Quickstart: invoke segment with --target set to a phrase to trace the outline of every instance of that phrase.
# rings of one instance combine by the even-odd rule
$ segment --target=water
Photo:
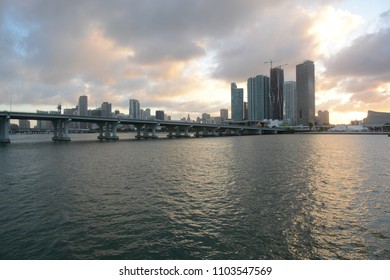
[[[383,135],[279,135],[190,139],[126,140],[115,142],[98,142],[95,135],[72,135],[71,143],[52,143],[49,135],[34,136],[13,136],[12,144],[0,146],[0,259],[390,259],[390,139]],[[121,140],[134,135],[120,135]]]

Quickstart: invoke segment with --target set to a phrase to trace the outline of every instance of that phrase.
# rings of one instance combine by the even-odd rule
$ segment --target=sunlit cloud
[[[328,110],[341,116],[349,110],[363,112],[369,109],[389,111],[389,71],[390,59],[388,49],[389,41],[389,11],[379,11],[375,24],[368,22],[363,13],[351,12],[346,6],[340,7],[337,1],[327,0],[309,1],[264,1],[249,0],[237,1],[190,1],[176,0],[154,1],[152,6],[148,1],[103,1],[95,0],[42,2],[38,1],[4,0],[0,13],[0,110],[7,109],[11,98],[15,108],[26,109],[30,105],[31,111],[45,107],[55,108],[59,101],[66,107],[76,106],[79,95],[86,94],[89,98],[90,107],[100,106],[101,102],[111,102],[114,108],[126,113],[128,109],[128,98],[137,98],[143,108],[163,109],[179,117],[188,113],[194,115],[206,112],[217,115],[221,108],[230,108],[230,83],[235,82],[246,91],[246,79],[259,74],[269,75],[269,64],[263,63],[269,59],[278,60],[275,65],[284,65],[286,80],[295,80],[295,65],[307,59],[316,61],[316,109]]]
[[[355,15],[347,11],[335,8],[331,6],[325,6],[313,11],[305,11],[314,21],[308,32],[309,35],[314,36],[316,47],[316,52],[319,57],[324,56],[329,57],[337,53],[340,49],[349,45],[351,40],[362,34],[362,28],[365,23],[364,19],[360,15]]]

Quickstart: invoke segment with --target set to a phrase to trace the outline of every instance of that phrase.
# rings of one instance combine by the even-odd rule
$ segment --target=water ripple
[[[276,135],[269,136],[139,141],[100,142],[80,141],[59,145],[47,142],[42,143],[18,141],[0,150],[2,174],[0,178],[0,258],[5,259],[390,259],[389,185],[389,141],[380,136]]]

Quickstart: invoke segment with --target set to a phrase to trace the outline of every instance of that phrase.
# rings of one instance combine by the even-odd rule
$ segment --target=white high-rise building
[[[140,104],[138,100],[134,99],[130,99],[129,104],[129,118],[132,119],[139,119],[141,118],[140,111]]]
[[[296,76],[297,98],[297,124],[307,126],[311,124],[314,125],[315,121],[315,69],[314,62],[308,60],[303,63],[296,65]]]
[[[291,125],[296,125],[297,119],[297,97],[296,86],[296,82],[292,81],[288,81],[284,83],[283,91],[284,101],[284,120],[288,122]]]

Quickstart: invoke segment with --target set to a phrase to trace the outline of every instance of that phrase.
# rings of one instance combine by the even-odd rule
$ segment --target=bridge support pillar
[[[52,120],[53,125],[54,129],[54,135],[52,138],[52,140],[57,142],[58,141],[69,141],[71,140],[69,136],[68,130],[68,126],[69,120]]]
[[[119,138],[116,133],[117,131],[118,123],[112,123],[106,122],[104,123],[98,123],[99,129],[99,136],[96,137],[100,140],[119,140]]]
[[[169,126],[167,127],[168,133],[167,137],[170,138],[174,137],[173,136],[172,133],[173,135],[173,128],[175,127],[171,126]]]
[[[142,138],[141,133],[142,127],[143,129],[144,124],[139,124],[135,125],[137,133],[138,134],[134,137],[138,139]]]
[[[155,124],[140,124],[136,125],[137,131],[137,136],[136,134],[135,138],[139,139],[143,138],[146,139],[150,138],[155,139],[159,137],[156,134],[156,129],[159,124],[157,123]],[[145,125],[145,130],[141,136],[141,130]],[[152,131],[149,131],[150,130]]]
[[[156,134],[156,129],[159,124],[155,124],[151,125],[151,127],[152,133],[151,138],[158,138],[158,136]]]
[[[195,132],[194,136],[196,137],[200,137],[200,129],[199,128],[195,128]]]
[[[189,132],[189,128],[190,130],[191,126],[188,126],[183,129],[185,129],[184,134],[185,137],[190,137]]]
[[[9,131],[10,123],[9,117],[4,117],[0,118],[0,143],[10,143],[9,135]]]
[[[181,133],[180,128],[178,125],[176,128],[176,136],[177,138],[181,136]]]
[[[218,136],[217,132],[218,128],[212,128],[211,133],[212,136],[214,137]]]

